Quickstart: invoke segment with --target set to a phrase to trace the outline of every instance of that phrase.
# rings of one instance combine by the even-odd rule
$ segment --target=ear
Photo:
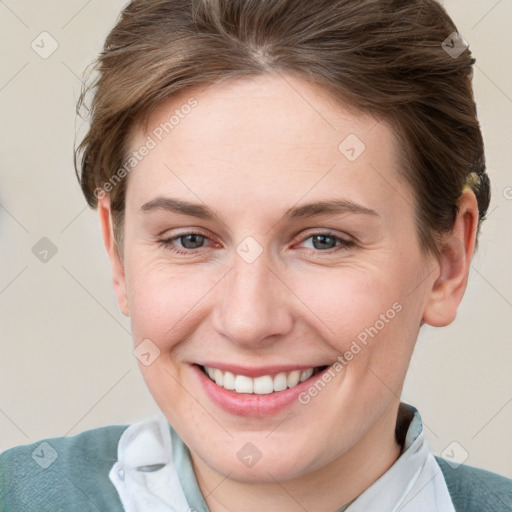
[[[110,199],[108,195],[98,200],[98,209],[101,227],[104,243],[111,265],[114,290],[117,298],[118,303],[122,312],[125,316],[129,316],[129,311],[126,287],[126,281],[123,263],[116,246],[113,231]]]
[[[479,212],[476,198],[472,190],[467,187],[463,192],[458,202],[459,211],[452,231],[443,238],[440,254],[436,259],[439,266],[439,274],[430,291],[422,321],[437,328],[448,325],[455,319],[458,307],[466,289],[470,266],[475,247]]]

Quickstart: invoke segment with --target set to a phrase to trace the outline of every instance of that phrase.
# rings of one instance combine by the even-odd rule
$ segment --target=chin
[[[249,483],[275,483],[275,481],[284,481],[299,478],[326,465],[330,462],[318,456],[314,457],[302,450],[297,450],[297,445],[291,440],[284,446],[280,441],[278,445],[268,442],[262,443],[247,441],[238,440],[230,442],[228,446],[219,446],[218,451],[212,451],[210,446],[206,446],[194,451],[196,456],[200,457],[205,464],[222,475],[229,475],[230,479],[240,482]]]

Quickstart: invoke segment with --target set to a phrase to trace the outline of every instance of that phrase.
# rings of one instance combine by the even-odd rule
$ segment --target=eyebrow
[[[280,221],[289,220],[297,220],[320,216],[347,213],[380,216],[376,211],[363,206],[348,200],[341,199],[316,202],[293,207],[286,211]],[[202,204],[189,202],[167,197],[158,197],[143,204],[141,210],[145,213],[156,210],[162,210],[207,220],[211,220],[220,219],[218,215],[208,207]]]

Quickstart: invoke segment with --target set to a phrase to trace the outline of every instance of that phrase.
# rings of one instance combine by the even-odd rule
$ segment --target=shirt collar
[[[376,512],[384,510],[391,512],[455,512],[454,507],[442,471],[432,453],[426,440],[421,417],[417,409],[408,404],[401,402],[399,408],[395,433],[397,440],[402,446],[402,451],[400,456],[390,468],[352,503],[344,510],[348,512]]]
[[[109,477],[116,488],[126,512],[141,512],[148,509],[157,512],[186,512],[191,509],[200,512],[209,512],[197,482],[187,448],[163,415],[132,424],[122,434],[118,444],[118,460],[111,469]],[[397,441],[403,446],[401,454],[392,466],[376,481],[351,503],[344,506],[337,512],[380,512],[384,510],[391,512],[455,512],[442,472],[428,446],[419,412],[413,406],[400,402],[395,433]]]

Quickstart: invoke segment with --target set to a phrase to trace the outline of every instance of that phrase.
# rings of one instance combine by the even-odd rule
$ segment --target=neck
[[[329,464],[318,470],[295,479],[282,482],[258,483],[238,482],[218,473],[191,453],[192,462],[199,486],[211,512],[229,512],[241,510],[245,512],[258,512],[265,510],[272,512],[302,512],[306,510],[314,510],[318,512],[331,512],[352,501],[369,487],[393,465],[400,455],[401,449],[395,438],[395,432],[398,404],[394,404],[355,446]]]

